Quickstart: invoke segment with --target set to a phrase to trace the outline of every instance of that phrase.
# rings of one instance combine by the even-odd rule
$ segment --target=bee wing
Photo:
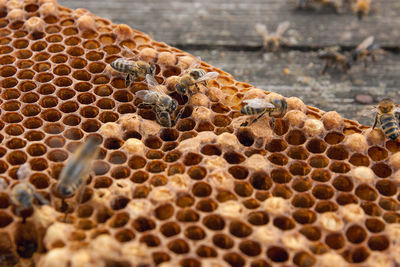
[[[30,176],[31,172],[31,168],[29,163],[27,162],[22,165],[21,165],[17,171],[17,176],[19,180],[24,180],[28,178]]]
[[[40,202],[45,205],[49,205],[49,204],[48,200],[43,197],[43,196],[38,193],[34,191],[33,195],[40,201],[38,202]]]
[[[152,76],[148,74],[146,76],[146,80],[149,87],[155,87],[159,86],[159,84],[157,80]]]
[[[146,95],[147,95],[149,91],[147,90],[139,90],[141,91],[137,91],[135,94],[137,97],[143,100]]]
[[[267,36],[268,34],[268,30],[266,25],[264,24],[257,23],[254,27],[256,32],[260,35],[263,36]]]
[[[394,109],[394,113],[400,113],[400,107],[395,107]]]
[[[0,192],[5,190],[6,188],[7,190],[8,184],[5,179],[6,178],[1,178],[0,176]]]
[[[251,99],[243,100],[243,102],[248,104],[250,107],[255,108],[274,108],[275,106],[271,103],[264,99],[260,98],[255,98]]]
[[[135,60],[139,60],[141,59],[139,55],[134,53],[130,48],[125,45],[123,45],[123,48],[122,53],[125,57]]]
[[[159,94],[163,95],[167,95],[160,87],[160,85],[154,77],[148,74],[146,76],[146,80],[150,91],[151,90],[157,92]]]
[[[370,36],[368,37],[364,40],[357,46],[356,50],[361,50],[365,49],[371,45],[374,41],[374,36]]]
[[[378,112],[377,111],[376,107],[371,108],[373,109],[368,110],[362,114],[365,116],[369,116],[368,117],[372,115],[374,115]]]
[[[217,72],[209,72],[207,73],[197,80],[196,79],[196,83],[199,83],[200,82],[209,80],[217,78],[219,75],[219,73]]]
[[[280,23],[277,28],[276,33],[276,35],[280,36],[284,34],[284,32],[285,32],[289,29],[290,25],[290,22],[289,21],[285,21],[285,22]]]

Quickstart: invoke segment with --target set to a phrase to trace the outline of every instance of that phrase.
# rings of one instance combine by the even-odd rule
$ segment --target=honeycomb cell
[[[334,161],[329,167],[329,168],[332,172],[339,173],[346,173],[350,171],[350,167],[348,163],[338,161]]]
[[[339,233],[333,233],[335,234],[331,234],[327,236],[326,235],[325,242],[331,249],[337,250],[343,248],[345,244],[345,239],[343,235]]]
[[[292,215],[296,222],[297,222],[301,224],[311,224],[314,222],[315,222],[317,215],[313,212],[311,210],[305,209],[298,209]]]
[[[391,167],[384,163],[376,163],[376,164],[372,166],[372,170],[374,171],[375,175],[376,175],[381,178],[385,178],[389,177],[392,173]]]
[[[0,211],[0,228],[3,228],[7,226],[11,223],[13,222],[13,218],[8,213],[4,211]]]
[[[292,177],[292,176],[286,169],[280,168],[278,169],[273,169],[271,172],[271,177],[274,182],[279,183],[288,183],[291,181]]]
[[[346,232],[346,239],[352,243],[357,244],[361,243],[365,240],[367,236],[367,232],[364,229],[364,228],[358,225],[353,225],[349,227]]]
[[[365,226],[367,227],[368,231],[370,231],[372,233],[377,233],[382,232],[385,228],[385,224],[381,220],[374,218],[368,218],[365,222]]]
[[[392,196],[396,194],[397,192],[397,186],[392,181],[388,180],[381,180],[376,183],[376,188],[380,194],[381,194],[384,196]]]
[[[24,164],[27,160],[27,156],[24,152],[20,151],[14,151],[12,152],[7,154],[7,160],[9,164],[14,165],[19,165]]]
[[[284,155],[281,153],[272,153],[269,157],[268,155],[268,160],[272,163],[276,165],[284,166],[285,165],[288,163],[288,158]]]
[[[381,251],[386,250],[389,246],[389,241],[387,236],[383,235],[379,235],[375,236],[371,236],[368,241],[368,247],[372,250],[377,251]]]
[[[209,215],[204,217],[202,222],[208,229],[216,231],[221,230],[225,227],[225,222],[222,217],[221,217],[218,215]]]
[[[335,146],[331,146],[327,151],[327,155],[330,159],[337,160],[344,160],[348,158],[348,153],[344,146],[338,145],[333,145]]]
[[[0,75],[3,77],[9,77],[14,75],[17,71],[17,69],[15,67],[11,66],[4,66],[0,68]]]
[[[313,188],[312,193],[316,198],[324,200],[332,198],[334,194],[334,192],[333,188],[328,185],[322,184],[318,185],[317,185]]]
[[[26,141],[19,138],[13,138],[6,142],[6,144],[7,148],[12,149],[19,149],[25,147],[26,143]]]
[[[280,217],[276,217],[273,221],[273,225],[279,229],[283,231],[285,231],[293,229],[295,226],[295,222],[290,218],[283,216],[278,216]]]
[[[240,196],[243,197],[247,197],[251,196],[254,190],[253,189],[249,183],[245,182],[235,182],[234,189],[235,193]]]
[[[308,267],[312,266],[316,263],[316,259],[313,256],[306,252],[300,252],[296,253],[293,259],[293,261],[297,266],[304,267]]]
[[[359,153],[356,153],[352,155],[349,160],[350,163],[355,166],[364,166],[368,167],[370,163],[370,161],[368,157]]]
[[[4,88],[11,88],[15,87],[18,83],[18,80],[14,78],[8,77],[10,78],[3,79],[1,83]]]
[[[327,147],[326,143],[324,142],[320,139],[312,139],[308,141],[306,147],[309,152],[317,154],[324,153]]]
[[[267,253],[268,258],[274,262],[284,262],[288,260],[289,259],[289,255],[287,251],[284,248],[276,246],[271,246],[273,247],[268,248]]]
[[[343,256],[348,262],[353,263],[360,263],[364,261],[368,258],[370,254],[365,247],[356,247],[356,248],[349,250],[347,250],[343,252]]]

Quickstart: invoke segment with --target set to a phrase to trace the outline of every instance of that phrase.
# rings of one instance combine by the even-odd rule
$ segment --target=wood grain
[[[372,0],[374,13],[360,21],[349,11],[339,15],[331,10],[313,11],[296,11],[294,0],[203,0],[199,1],[175,0],[137,0],[133,1],[121,0],[106,1],[88,0],[59,0],[60,4],[73,8],[85,8],[102,17],[109,18],[115,23],[124,23],[144,32],[152,34],[156,40],[165,42],[171,45],[194,45],[198,46],[211,45],[217,45],[229,47],[256,47],[261,45],[261,38],[254,32],[254,26],[256,22],[268,24],[270,31],[274,31],[279,23],[286,20],[290,21],[292,26],[287,35],[295,47],[316,47],[336,45],[345,46],[355,46],[368,35],[374,35],[382,46],[393,47],[400,45],[400,0]]]

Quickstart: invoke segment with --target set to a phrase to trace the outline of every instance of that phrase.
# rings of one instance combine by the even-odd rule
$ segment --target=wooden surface
[[[337,15],[329,9],[320,11],[296,11],[292,0],[253,0],[249,1],[235,0],[172,0],[137,0],[133,1],[123,0],[105,1],[85,0],[60,0],[59,3],[70,8],[85,8],[97,15],[110,19],[116,23],[124,23],[149,34],[155,39],[177,47],[200,57],[205,61],[234,75],[236,79],[248,82],[258,87],[277,92],[287,96],[297,96],[303,99],[305,103],[326,110],[336,110],[349,119],[355,119],[366,124],[371,124],[372,118],[363,115],[371,107],[354,103],[354,97],[358,94],[370,94],[376,102],[383,97],[388,96],[400,103],[400,57],[399,53],[400,39],[400,0],[373,0],[373,14],[360,21],[349,11]],[[378,61],[365,68],[361,65],[354,67],[347,75],[335,70],[321,76],[322,63],[316,57],[316,51],[321,48],[337,45],[348,51],[369,35],[374,35],[378,43],[385,48],[386,52]],[[279,53],[261,55],[259,51],[261,47],[261,38],[254,31],[254,24],[258,22],[265,23],[271,31],[283,20],[291,21],[292,26],[286,35],[292,44]]]

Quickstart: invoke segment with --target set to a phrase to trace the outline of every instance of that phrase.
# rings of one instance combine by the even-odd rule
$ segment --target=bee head
[[[287,107],[287,103],[285,99],[274,99],[273,101],[272,99],[272,104],[279,110],[281,114],[279,115],[283,116],[283,115],[286,111]]]
[[[379,111],[383,113],[387,113],[391,112],[394,108],[394,104],[392,100],[388,98],[382,99],[378,106]]]
[[[29,208],[31,206],[32,202],[32,197],[27,190],[22,189],[18,189],[16,193],[17,195],[18,202],[25,208]]]
[[[171,110],[174,111],[177,107],[178,104],[176,100],[174,99],[173,98],[171,105]]]
[[[65,197],[67,197],[71,195],[73,193],[71,189],[67,186],[63,185],[59,185],[58,190],[61,195]]]
[[[359,53],[358,51],[353,51],[352,54],[352,60],[355,61],[358,59]]]
[[[190,76],[197,80],[198,79],[203,76],[203,73],[201,69],[194,69],[190,72]]]
[[[177,83],[175,87],[176,87],[177,92],[181,94],[185,94],[186,92],[186,90],[184,86],[183,86],[179,83]]]

